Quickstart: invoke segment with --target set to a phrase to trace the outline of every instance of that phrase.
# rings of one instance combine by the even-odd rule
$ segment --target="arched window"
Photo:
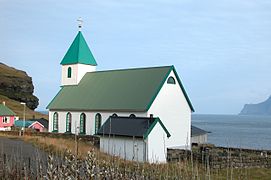
[[[95,135],[97,133],[101,126],[102,117],[100,113],[97,113],[95,116]]]
[[[68,71],[67,76],[69,78],[71,78],[72,74],[72,68],[70,67],[68,67]]]
[[[117,117],[119,116],[115,113],[111,116],[113,117]]]
[[[86,117],[85,113],[81,113],[80,118],[80,134],[85,134],[86,132]]]
[[[71,132],[71,127],[72,117],[70,112],[68,112],[66,116],[66,132]]]
[[[176,83],[175,79],[171,76],[170,76],[167,81],[167,84],[176,84]]]
[[[53,115],[53,132],[58,132],[58,114],[56,111]]]
[[[130,114],[129,118],[130,117],[131,118],[135,118],[136,117],[135,114]]]

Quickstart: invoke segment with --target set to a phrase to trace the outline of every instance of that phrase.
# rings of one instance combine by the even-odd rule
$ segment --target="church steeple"
[[[76,36],[68,50],[65,55],[60,64],[62,65],[62,76],[61,85],[77,85],[86,73],[96,71],[96,68],[97,64],[95,59],[89,48],[89,47],[81,31],[82,25],[82,21],[83,20],[79,19],[79,26],[78,24],[79,30]]]
[[[81,64],[85,64],[92,65],[96,66],[97,64],[95,59],[89,48],[81,31],[80,30],[72,43],[64,57],[61,62],[61,65],[74,64],[80,63]]]

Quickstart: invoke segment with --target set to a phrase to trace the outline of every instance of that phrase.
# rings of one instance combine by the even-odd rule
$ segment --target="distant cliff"
[[[10,67],[2,63],[0,63],[0,95],[6,96],[10,99],[20,102],[25,102],[27,107],[33,110],[37,107],[39,103],[39,99],[35,96],[33,95],[34,87],[32,82],[32,78],[28,76],[26,72]]]
[[[271,115],[271,95],[266,101],[256,104],[245,104],[243,108],[240,113],[240,115]]]

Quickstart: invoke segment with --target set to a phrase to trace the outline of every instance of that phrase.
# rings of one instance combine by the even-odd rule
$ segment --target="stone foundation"
[[[234,148],[215,147],[210,145],[206,146],[195,147],[192,151],[176,149],[168,149],[167,154],[167,158],[168,162],[185,161],[191,161],[191,154],[193,162],[200,163],[215,169],[232,168],[271,168],[271,151],[257,150]]]

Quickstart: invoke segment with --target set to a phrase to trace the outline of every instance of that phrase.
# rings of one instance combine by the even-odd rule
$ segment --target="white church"
[[[96,135],[100,137],[100,150],[110,154],[119,156],[125,159],[131,160],[151,162],[166,162],[166,156],[167,148],[175,148],[190,149],[191,145],[191,114],[194,110],[174,66],[168,66],[110,70],[96,71],[97,63],[86,42],[80,29],[60,64],[62,68],[61,77],[61,88],[46,108],[49,109],[49,132],[62,133],[78,133],[82,135]]]

